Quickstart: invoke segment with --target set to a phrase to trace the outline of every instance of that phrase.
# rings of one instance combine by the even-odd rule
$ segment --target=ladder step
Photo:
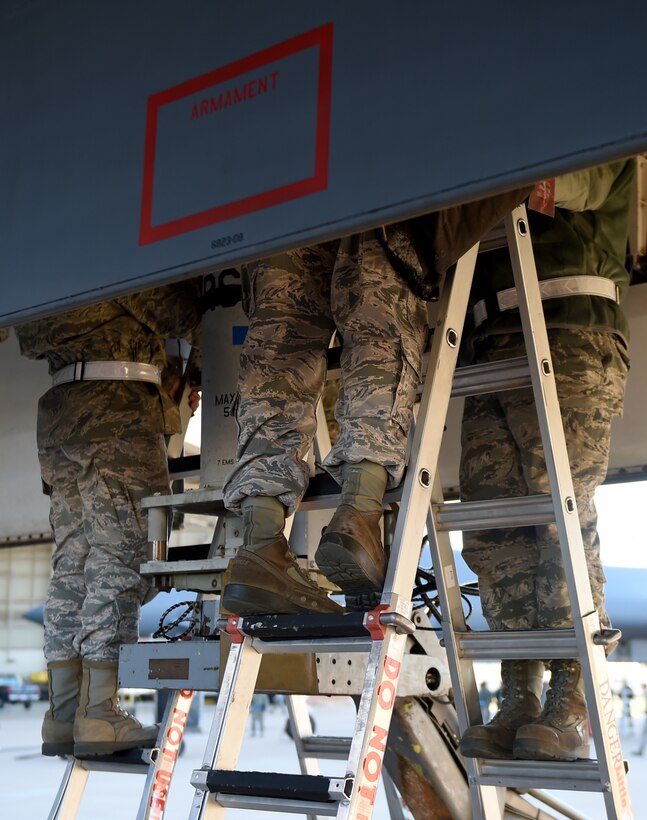
[[[337,779],[319,775],[304,775],[251,771],[213,770],[201,770],[194,771],[191,781],[192,785],[215,794],[228,794],[243,797],[252,797],[268,799],[326,803],[336,803],[349,797],[353,787],[353,779],[348,777]]]
[[[531,386],[531,381],[528,360],[525,356],[511,359],[461,367],[455,371],[453,385],[451,394],[452,398],[491,393]]]
[[[226,634],[230,631],[251,638],[251,646],[261,654],[285,654],[349,652],[365,653],[370,651],[373,640],[371,633],[372,629],[381,637],[381,631],[384,626],[392,626],[398,634],[412,634],[416,628],[409,619],[393,611],[382,612],[370,611],[335,614],[307,613],[296,615],[263,615],[242,617],[232,616],[218,620],[216,625],[219,630]]]
[[[153,560],[140,564],[140,574],[147,576],[194,574],[192,575],[222,573],[226,570],[229,560],[219,556],[209,558],[191,559],[187,556],[187,560],[170,559],[166,561]],[[172,551],[180,554],[181,548]]]
[[[446,503],[434,505],[435,520],[438,531],[463,531],[520,526],[532,526],[554,522],[555,518],[552,497],[547,494],[524,497],[454,503]]]
[[[314,736],[302,737],[301,741],[305,757],[314,757],[326,759],[347,759],[350,750],[352,739],[350,738],[329,736]]]
[[[97,756],[81,756],[73,758],[76,764],[81,768],[87,771],[96,771],[122,773],[145,774],[149,771],[152,761],[159,752],[158,748],[150,748],[146,749],[133,749],[115,753]]]
[[[580,655],[574,629],[542,629],[493,632],[485,631],[455,632],[459,655],[464,658],[474,660],[529,659],[541,659],[574,658]]]
[[[232,794],[216,793],[215,799],[219,805],[225,808],[249,810],[256,812],[279,812],[304,816],[328,816],[333,817],[337,816],[339,802],[322,802],[282,799],[252,796],[247,796]]]
[[[226,511],[223,503],[221,490],[202,488],[197,490],[180,493],[147,497],[142,500],[143,509],[167,508],[176,512],[191,513],[216,516],[223,515]]]
[[[371,637],[343,637],[326,639],[322,638],[300,638],[266,641],[255,638],[251,640],[251,646],[260,654],[293,654],[297,655],[304,654],[313,654],[322,655],[344,653],[369,654],[373,643]]]
[[[608,784],[601,781],[598,761],[587,759],[570,762],[562,761],[550,761],[512,760],[508,761],[480,760],[480,774],[473,777],[474,781],[482,785],[503,786],[514,788],[571,790],[595,792],[608,792]]]
[[[366,612],[349,612],[345,613],[317,613],[249,616],[238,618],[237,630],[247,636],[268,641],[305,638],[366,637],[368,632],[364,622]],[[224,632],[229,620],[222,618],[217,621],[217,627]]]

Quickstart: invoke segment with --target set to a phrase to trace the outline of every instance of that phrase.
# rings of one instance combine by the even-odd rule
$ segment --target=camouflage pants
[[[149,584],[139,575],[138,566],[146,560],[147,523],[140,499],[156,492],[168,493],[169,487],[166,453],[163,437],[150,435],[131,440],[117,439],[59,446],[39,450],[42,478],[51,488],[50,521],[56,546],[52,560],[52,575],[45,603],[45,656],[48,661],[65,660],[77,657],[95,661],[113,661],[118,659],[119,644],[137,642],[140,606],[149,592]]]
[[[335,413],[341,431],[323,466],[340,482],[342,464],[368,460],[382,465],[388,470],[390,486],[396,486],[402,478],[406,445],[427,331],[426,304],[414,295],[393,270],[372,232],[266,259],[250,267],[249,330],[241,356],[239,382],[237,463],[227,478],[224,490],[225,505],[236,510],[244,497],[259,495],[277,496],[291,513],[302,497],[309,477],[305,458],[316,431],[316,408],[325,383],[328,346],[336,329],[343,339],[341,388]]]
[[[594,493],[605,477],[608,463],[611,420],[621,414],[628,366],[625,348],[614,335],[606,333],[549,329],[550,346],[594,603],[602,620],[608,621],[604,606],[604,575],[601,563]],[[556,526],[548,525],[479,531],[465,534],[463,552],[467,565],[478,575],[484,615],[493,630],[571,625],[570,608]],[[532,392],[529,388],[466,399],[462,429],[461,494],[462,500],[479,500],[550,492]],[[489,337],[477,351],[477,361],[489,361],[523,355],[524,349],[520,334]]]

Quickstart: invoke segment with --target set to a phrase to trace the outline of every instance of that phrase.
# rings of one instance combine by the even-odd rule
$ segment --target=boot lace
[[[515,718],[518,709],[522,706],[524,699],[524,688],[520,679],[513,668],[509,667],[504,667],[502,671],[502,705],[490,722],[491,725],[506,725],[510,720]]]
[[[304,580],[311,589],[318,592],[322,592],[322,591],[310,576],[308,572],[300,565],[297,559],[294,555],[290,555],[290,562],[301,578],[305,579]]]
[[[544,707],[542,711],[542,720],[558,719],[564,714],[564,706],[572,692],[577,678],[577,667],[573,666],[556,668],[551,675],[550,687],[546,695],[546,699]]]

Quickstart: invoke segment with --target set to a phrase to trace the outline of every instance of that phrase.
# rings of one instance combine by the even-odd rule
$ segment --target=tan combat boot
[[[502,702],[501,707],[489,724],[469,727],[463,734],[459,747],[460,752],[467,757],[506,759],[512,758],[514,740],[519,728],[536,719],[541,711],[540,699],[543,686],[544,662],[537,660],[504,660],[501,665],[502,685]]]
[[[368,461],[363,461],[356,464],[344,464],[342,468],[342,486],[341,503],[324,532],[315,555],[315,560],[322,572],[348,596],[364,596],[382,591],[386,572],[387,560],[381,537],[380,522],[382,515],[382,502],[388,479],[386,468]]]
[[[78,757],[104,755],[135,748],[151,748],[155,745],[159,730],[157,725],[143,726],[134,718],[120,708],[117,696],[118,683],[117,678],[118,662],[90,661],[84,660],[79,704],[74,723],[74,755]]]
[[[338,613],[342,611],[299,565],[295,555],[290,551],[283,533],[286,509],[276,497],[253,496],[244,499],[241,505],[243,517],[243,544],[232,563],[229,578],[222,595],[222,605],[225,610],[241,616],[265,614],[294,614],[302,612]]]
[[[537,719],[520,728],[515,738],[513,754],[515,758],[533,760],[564,760],[569,761],[589,757],[589,741],[587,711],[580,662],[575,660],[553,660],[551,664],[551,681],[543,710]]]
[[[383,511],[369,512],[361,512],[349,505],[340,505],[323,534],[315,554],[315,561],[324,575],[347,595],[361,595],[372,592],[381,592],[384,584],[387,562],[384,548],[381,541],[380,522]]]
[[[338,613],[343,611],[341,607],[329,598],[327,593],[316,584],[298,564],[295,556],[289,549],[286,539],[282,537],[266,545],[250,549],[243,547],[239,550],[233,562],[229,579],[222,596],[222,607],[230,612],[242,616],[264,614],[284,614],[306,612]]]
[[[47,662],[49,697],[49,708],[45,714],[42,726],[42,754],[48,756],[69,755],[73,753],[74,741],[73,730],[76,711],[78,707],[82,673],[81,658],[69,660]]]

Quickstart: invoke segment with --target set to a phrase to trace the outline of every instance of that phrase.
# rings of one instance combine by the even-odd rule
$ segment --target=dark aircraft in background
[[[647,662],[647,568],[605,567],[607,607],[613,626],[622,630],[621,644],[610,660],[631,660]],[[174,591],[160,593],[142,608],[140,623],[140,638],[150,638],[159,626],[161,617],[169,607],[182,602],[195,600],[196,592]],[[469,595],[468,599],[473,609],[467,622],[474,631],[488,629],[482,614],[478,595]],[[476,581],[475,577],[463,562],[459,553],[454,553],[461,585]],[[43,609],[42,605],[30,610],[23,615],[26,619],[43,624]],[[178,606],[167,618],[167,622],[174,620],[182,613]],[[177,628],[181,633],[188,627],[186,619],[178,624]]]
[[[171,607],[176,604],[180,604],[185,601],[194,601],[196,597],[196,592],[178,591],[174,590],[170,592],[161,592],[151,601],[142,607],[139,632],[141,638],[150,638],[159,627],[162,615]],[[39,605],[25,612],[22,617],[39,624],[43,625],[43,605]],[[167,622],[174,620],[181,614],[181,607],[178,606],[168,617]],[[187,628],[188,620],[178,623],[177,629],[181,632]]]

